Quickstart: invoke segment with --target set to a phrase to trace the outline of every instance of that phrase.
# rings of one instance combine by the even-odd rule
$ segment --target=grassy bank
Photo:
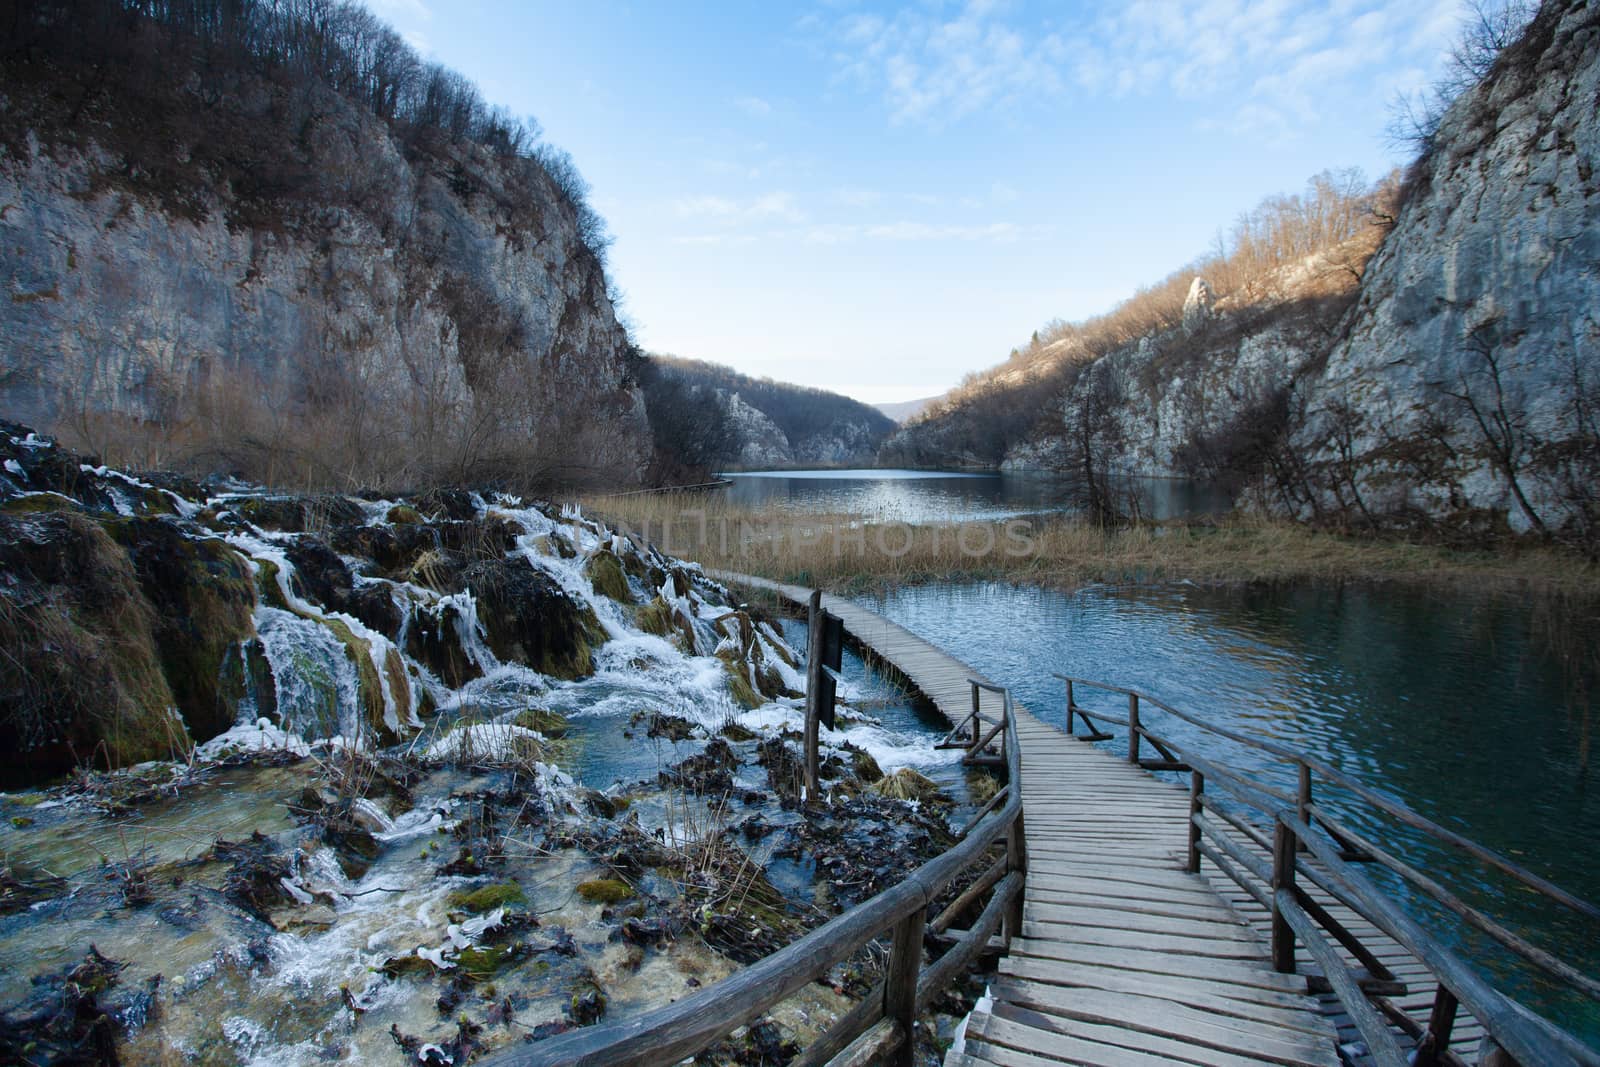
[[[1600,599],[1600,568],[1569,551],[1545,546],[1515,545],[1479,550],[1337,535],[1286,523],[1236,518],[1213,524],[1162,524],[1107,531],[1069,518],[1038,516],[1006,522],[972,522],[911,526],[899,523],[864,523],[849,515],[799,514],[734,507],[715,496],[665,494],[583,499],[585,511],[648,538],[664,550],[714,567],[845,592],[927,581],[1001,580],[1068,588],[1091,582],[1142,582],[1181,579],[1205,582],[1312,580],[1337,581],[1395,581]]]

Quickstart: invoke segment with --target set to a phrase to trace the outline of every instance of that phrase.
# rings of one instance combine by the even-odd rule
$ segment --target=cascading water
[[[326,626],[279,609],[261,605],[256,612],[257,633],[270,667],[274,684],[279,721],[284,730],[307,739],[324,739],[339,736],[355,741],[362,733],[359,709],[359,677],[345,647]]]

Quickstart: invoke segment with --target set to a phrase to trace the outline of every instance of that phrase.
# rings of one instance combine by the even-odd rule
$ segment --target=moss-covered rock
[[[389,509],[386,515],[386,521],[392,524],[405,525],[417,525],[426,522],[425,518],[416,508],[403,504],[397,504]]]
[[[107,530],[129,555],[144,594],[156,609],[157,625],[154,633],[163,670],[175,701],[194,739],[202,742],[230,728],[237,716],[237,697],[225,686],[224,667],[238,645],[254,635],[253,615],[256,599],[253,577],[245,559],[221,540],[188,538],[175,525],[161,519],[135,518],[106,521]]]
[[[479,618],[485,627],[487,644],[500,660],[521,663],[556,678],[577,679],[593,673],[592,651],[606,640],[606,633],[591,608],[568,595],[549,575],[520,559],[495,558],[474,563],[463,576],[477,601]]]
[[[461,626],[465,625],[459,606],[451,601],[432,608],[416,608],[406,632],[406,652],[424,665],[449,687],[455,689],[482,675],[482,670],[467,654],[460,641]]]
[[[635,624],[640,630],[657,636],[668,637],[678,632],[677,620],[673,608],[662,598],[658,596],[648,603],[638,608],[634,618]]]
[[[852,769],[855,775],[861,782],[869,784],[876,782],[884,777],[883,771],[874,757],[865,750],[852,746],[845,746],[851,757]]]
[[[465,489],[444,487],[431,489],[413,498],[411,502],[417,509],[429,515],[452,520],[470,520],[476,517],[479,510],[471,492]]]
[[[16,516],[22,516],[60,512],[80,512],[85,509],[77,501],[53,492],[39,492],[12,497],[0,504],[0,513]]]
[[[627,899],[631,899],[635,894],[631,886],[619,879],[601,878],[578,883],[577,892],[582,898],[593,903],[614,904]]]
[[[463,976],[474,982],[482,982],[493,978],[496,974],[531,955],[533,950],[526,942],[516,941],[509,944],[476,946],[462,949],[456,957],[456,964]]]
[[[425,553],[436,552],[440,546],[439,538],[433,528],[423,525],[400,524],[394,525],[372,525],[359,524],[340,527],[329,535],[329,545],[341,554],[371,559],[383,576],[398,580],[408,580],[412,568]]]
[[[232,510],[257,527],[289,533],[318,532],[363,521],[364,515],[360,506],[353,501],[337,495],[305,496],[260,495],[247,497],[233,501]]]
[[[515,725],[536,731],[547,738],[557,739],[565,736],[570,728],[567,718],[557,712],[545,709],[530,708],[518,713],[512,721]]]
[[[388,587],[381,585],[357,585],[353,574],[340,556],[321,539],[302,535],[286,545],[283,551],[294,567],[292,584],[298,594],[328,610],[350,615],[367,627],[392,639],[398,635],[401,623],[401,614]]]
[[[735,721],[728,721],[719,732],[722,737],[733,743],[742,743],[755,740],[759,735],[754,731]]]
[[[184,724],[167,711],[175,701],[162,669],[155,636],[158,620],[127,555],[97,523],[82,515],[64,512],[22,518],[0,515],[0,571],[8,579],[0,588],[0,669],[0,749],[13,755],[0,763],[0,788],[35,784],[71,770],[77,764],[115,767],[179,754],[190,742]]]
[[[489,884],[471,889],[456,890],[449,895],[448,904],[450,908],[475,913],[485,913],[502,906],[525,903],[526,898],[522,887],[515,882]]]
[[[595,592],[620,603],[632,603],[633,596],[621,562],[615,554],[608,550],[602,549],[593,554],[585,563],[585,573],[593,585]]]

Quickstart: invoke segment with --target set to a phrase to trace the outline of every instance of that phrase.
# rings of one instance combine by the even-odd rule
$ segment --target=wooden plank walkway
[[[1337,1066],[1336,1033],[1301,976],[1273,972],[1267,942],[1210,882],[1181,868],[1187,841],[1188,793],[1014,708],[1021,753],[1028,864],[1023,927],[1000,963],[989,1006],[968,1018],[964,1050],[947,1058],[947,1067],[1052,1067],[1061,1063],[1116,1067],[1180,1063],[1220,1067],[1272,1064]],[[970,678],[987,679],[902,626],[840,598],[824,595],[823,604],[857,641],[892,663],[955,724],[971,711]],[[808,600],[808,589],[732,574],[712,574],[717,579],[769,590],[799,604]],[[983,716],[998,722],[1001,698],[985,693]]]

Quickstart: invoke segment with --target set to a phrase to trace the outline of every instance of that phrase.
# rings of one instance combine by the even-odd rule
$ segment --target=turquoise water
[[[1300,586],[1211,588],[1188,585],[1056,592],[994,584],[903,588],[873,605],[1014,690],[1020,702],[1049,722],[1063,723],[1064,689],[1054,671],[1140,689],[1190,713],[1313,753],[1442,824],[1497,850],[1586,899],[1600,901],[1600,800],[1591,754],[1593,672],[1562,667],[1564,657],[1593,661],[1600,633],[1595,618],[1568,618],[1542,626],[1523,601],[1378,588]],[[1533,941],[1589,974],[1600,973],[1600,929],[1482,869],[1462,854],[1402,829],[1334,791],[1320,798],[1348,813],[1351,822]],[[1410,898],[1412,910],[1509,992],[1600,1046],[1600,1015],[1592,1004],[1563,993],[1526,965]],[[1293,778],[1254,753],[1155,712],[1144,721],[1213,758],[1248,767],[1292,790]],[[1077,700],[1126,715],[1126,699],[1080,692]],[[1126,753],[1119,727],[1107,746]]]

